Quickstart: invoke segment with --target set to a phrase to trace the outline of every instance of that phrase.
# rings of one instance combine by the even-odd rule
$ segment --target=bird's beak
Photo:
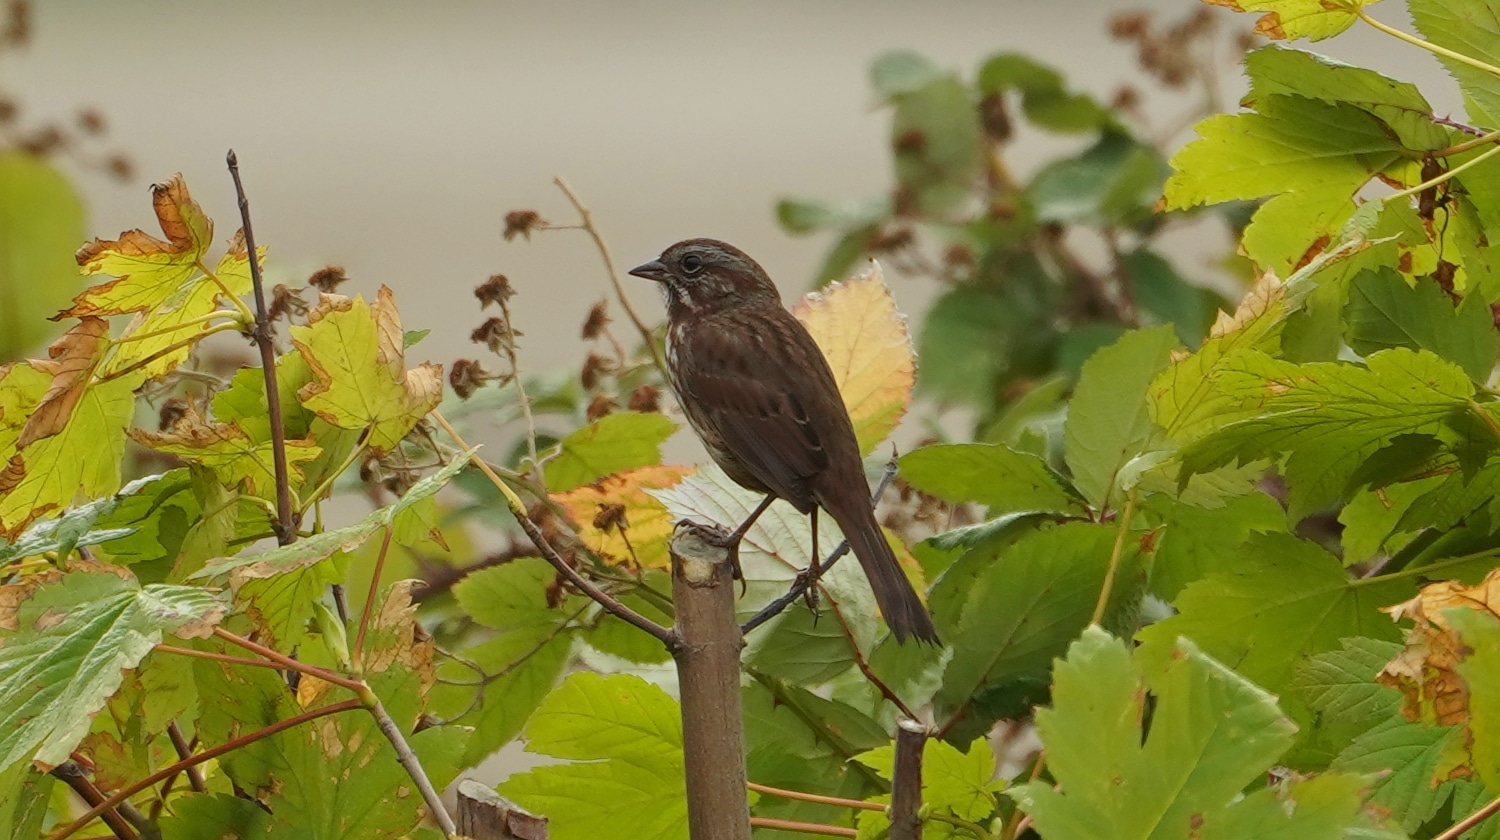
[[[671,279],[667,267],[658,259],[647,262],[632,269],[627,272],[631,275],[664,283]]]

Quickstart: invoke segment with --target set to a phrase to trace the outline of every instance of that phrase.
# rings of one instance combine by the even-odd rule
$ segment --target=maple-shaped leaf
[[[111,565],[75,563],[65,572],[49,571],[0,588],[0,645],[6,653],[0,660],[0,770],[21,759],[31,758],[46,768],[62,762],[87,732],[90,720],[121,684],[122,670],[134,668],[162,638],[164,630],[185,638],[205,636],[225,613],[226,605],[218,593],[195,587],[164,585],[141,586],[128,571]]]
[[[6,442],[8,421],[35,410],[37,405],[24,398],[34,393],[40,402],[37,386],[45,382],[45,375],[28,364],[15,364],[0,381],[0,457],[8,458],[0,472],[0,535],[12,540],[32,521],[52,511],[67,507],[79,494],[93,499],[113,493],[120,487],[120,465],[123,459],[126,431],[135,407],[134,391],[144,378],[140,373],[89,386],[83,391],[60,429],[20,449]],[[20,386],[19,391],[11,392],[11,384]]]
[[[526,726],[527,750],[571,761],[512,775],[499,790],[533,812],[548,814],[550,836],[558,840],[585,840],[617,834],[622,825],[641,837],[686,840],[688,834],[680,713],[677,703],[664,691],[634,675],[574,673],[544,701]]]
[[[910,404],[915,377],[915,360],[905,316],[897,310],[878,262],[871,260],[866,270],[848,280],[830,285],[825,291],[804,296],[791,311],[805,325],[827,359],[855,429],[861,453],[867,454],[894,430]]]
[[[308,315],[308,325],[291,327],[293,341],[314,374],[314,381],[298,391],[300,403],[330,423],[344,429],[368,429],[368,446],[377,453],[390,452],[420,420],[436,407],[442,398],[443,381],[441,365],[426,363],[409,370],[405,368],[403,334],[392,291],[383,285],[373,306],[360,297],[350,298],[325,293]]]
[[[112,276],[117,279],[92,286],[74,299],[74,305],[53,318],[137,314],[116,343],[116,348],[102,368],[104,374],[116,373],[139,364],[149,378],[156,378],[182,363],[190,355],[190,346],[167,349],[207,331],[211,324],[202,318],[213,313],[226,295],[240,297],[251,289],[248,255],[241,231],[236,233],[218,267],[210,270],[206,254],[212,242],[213,224],[190,194],[180,173],[152,188],[153,207],[166,240],[160,239],[139,229],[123,232],[117,240],[96,239],[80,248],[75,257],[83,274]]]
[[[156,451],[174,455],[209,468],[225,487],[238,487],[243,482],[248,494],[267,497],[274,492],[273,444],[269,441],[257,443],[236,423],[208,422],[192,408],[169,432],[152,432],[133,428],[128,433],[133,440]],[[298,465],[318,457],[322,450],[310,440],[289,440],[284,442],[288,465],[294,485],[303,482],[302,470]]]
[[[1429,352],[1399,348],[1370,354],[1366,366],[1318,362],[1299,365],[1249,350],[1223,360],[1213,377],[1217,429],[1187,446],[1181,455],[1185,473],[1213,470],[1233,462],[1287,456],[1284,473],[1290,486],[1288,505],[1291,521],[1299,521],[1313,509],[1338,498],[1363,463],[1401,434],[1460,435],[1460,430],[1451,427],[1469,407],[1474,386],[1461,368]]]
[[[594,483],[563,493],[553,494],[553,499],[565,508],[576,525],[579,538],[606,562],[664,569],[671,567],[666,544],[676,524],[665,505],[646,491],[669,488],[691,472],[693,468],[659,465],[644,467],[614,474]]]
[[[1342,838],[1376,827],[1378,820],[1363,810],[1362,798],[1369,779],[1351,774],[1327,774],[1245,792],[1292,745],[1295,727],[1278,709],[1275,698],[1182,640],[1163,668],[1148,669],[1132,656],[1126,644],[1091,626],[1054,668],[1053,707],[1036,712],[1037,728],[1047,752],[1048,767],[1057,782],[1032,782],[1007,791],[1032,818],[1041,836],[1109,840],[1179,837],[1253,837]],[[1147,691],[1157,700],[1148,716]]]
[[[103,318],[85,317],[49,347],[49,360],[31,360],[30,366],[53,378],[47,390],[29,416],[15,443],[17,449],[23,449],[37,440],[55,435],[65,427],[80,399],[90,383],[91,376],[109,340],[108,324]]]
[[[201,272],[192,276],[150,310],[138,314],[131,320],[115,343],[115,350],[102,370],[108,374],[139,364],[148,377],[157,377],[185,361],[193,349],[186,342],[210,329],[212,324],[204,318],[218,310],[227,293],[239,297],[249,293],[253,286],[249,257],[241,230],[230,241],[228,250],[220,260],[211,277]],[[266,246],[257,248],[260,260],[265,258]],[[176,343],[184,346],[169,350]]]
[[[1275,40],[1293,40],[1303,38],[1315,41],[1335,36],[1356,23],[1360,8],[1379,0],[1341,0],[1334,2],[1327,0],[1203,0],[1212,5],[1219,5],[1239,11],[1264,13],[1255,26],[1256,33]]]
[[[138,229],[123,232],[117,240],[96,239],[79,249],[76,258],[83,273],[116,276],[114,281],[93,286],[74,299],[74,306],[56,317],[102,316],[151,311],[179,292],[184,284],[205,273],[202,261],[212,239],[213,224],[190,194],[181,174],[176,174],[166,182],[152,186],[153,206],[166,241]]]

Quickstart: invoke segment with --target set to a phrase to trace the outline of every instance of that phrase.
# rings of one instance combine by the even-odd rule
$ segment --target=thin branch
[[[66,761],[54,768],[49,774],[62,781],[90,806],[97,806],[106,801],[106,797],[86,776],[82,767],[75,761]],[[135,827],[114,806],[102,808],[100,815],[102,820],[119,840],[139,840],[140,836]]]
[[[1460,836],[1477,825],[1500,811],[1500,797],[1497,797],[1475,812],[1432,839],[1435,840],[1455,840]]]
[[[265,299],[258,255],[252,227],[248,201],[242,184],[235,152],[231,149],[227,155],[227,163],[235,188],[249,260],[256,310],[255,324],[252,336],[259,350],[267,400],[268,418],[272,438],[274,470],[277,493],[276,503],[277,520],[274,526],[279,545],[288,545],[296,539],[296,523],[294,516],[279,390],[277,386],[275,352]]]
[[[368,689],[366,685],[326,669],[304,663],[264,646],[229,632],[220,627],[215,627],[212,633],[226,641],[256,653],[284,667],[360,693]]]
[[[187,338],[172,343],[131,364],[126,367],[95,379],[93,384],[101,384],[120,378],[137,371],[160,359],[193,345],[213,334],[231,330],[240,331],[241,325],[236,322],[224,322],[212,326]]]
[[[378,553],[365,603],[361,614],[353,650],[352,662],[356,668],[363,669],[363,648],[370,617],[375,608],[379,583],[393,534],[393,528],[386,524],[381,546]]]
[[[1469,160],[1417,185],[1396,192],[1384,197],[1381,201],[1388,203],[1417,194],[1446,182],[1466,170],[1500,153],[1500,146],[1495,146]]]
[[[276,734],[305,722],[336,713],[361,708],[363,702],[357,698],[311,710],[234,739],[162,769],[118,791],[52,836],[49,840],[65,840],[103,812],[115,806],[141,791],[172,775],[241,748],[247,744]]]
[[[400,729],[372,691],[366,690],[363,694],[366,707],[375,718],[377,725],[395,750],[399,761],[417,786],[432,817],[436,820],[446,837],[451,838],[457,836],[457,827],[427,775],[420,761],[410,747]]]
[[[664,379],[668,377],[666,365],[660,354],[651,333],[634,310],[624,291],[619,272],[606,242],[594,224],[591,212],[562,177],[558,176],[553,179],[556,185],[565,195],[579,214],[582,227],[592,238],[602,258],[621,307],[637,330],[651,355],[655,366]]]
[[[878,811],[885,811],[887,806],[877,803],[789,790],[756,783],[748,781],[747,786],[750,790],[760,793],[795,800],[855,809]]]
[[[818,835],[848,837],[857,837],[858,833],[856,829],[789,820],[759,817],[751,817],[750,822],[753,827],[777,829]]]
[[[511,512],[528,536],[558,573],[607,611],[653,636],[670,648],[675,638],[673,632],[636,612],[584,577],[568,563],[547,540],[533,520],[529,516],[519,497],[483,459],[475,459],[474,463],[503,495]],[[431,415],[460,448],[467,450],[471,448],[439,412],[433,411]]]
[[[859,647],[852,630],[846,621],[838,620],[838,624],[851,648],[856,666],[865,678],[886,700],[890,702],[908,719],[916,720],[917,716],[891,688],[873,672],[865,656]]]
[[[511,368],[511,377],[516,389],[523,418],[526,425],[526,439],[533,480],[540,484],[544,480],[537,447],[537,429],[531,406],[531,400],[524,387],[516,349],[516,335],[511,322],[511,315],[506,300],[507,295],[497,295],[497,301],[502,313],[507,339],[504,345],[504,349]]]
[[[920,811],[921,806],[923,753],[928,734],[926,728],[914,719],[907,718],[897,721],[892,781],[892,793],[889,814],[891,840],[917,840],[922,834]]]
[[[1356,9],[1355,13],[1362,20],[1373,27],[1387,34],[1420,48],[1474,68],[1493,76],[1500,76],[1500,69],[1472,57],[1442,47],[1385,24],[1372,17],[1362,9]]]
[[[175,720],[168,723],[167,729],[169,737],[180,759],[187,760],[192,754],[191,746],[182,733]],[[204,793],[207,789],[201,773],[196,767],[190,766],[185,769],[190,785],[196,793]]]
[[[846,538],[834,550],[825,561],[810,568],[797,578],[786,593],[768,604],[741,625],[741,633],[747,635],[751,631],[777,615],[787,607],[801,598],[810,586],[851,550]],[[894,477],[898,466],[894,453],[884,470],[872,497],[872,506],[877,503]]]

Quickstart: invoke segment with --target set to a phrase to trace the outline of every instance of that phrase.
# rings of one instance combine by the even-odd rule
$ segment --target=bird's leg
[[[813,615],[815,624],[818,616],[818,593],[816,585],[821,574],[820,557],[818,538],[818,507],[814,506],[810,513],[810,518],[812,549],[810,562],[807,568],[798,575],[798,583],[806,583],[803,592],[803,599]]]
[[[759,504],[735,530],[718,541],[719,546],[729,549],[729,556],[732,566],[734,579],[742,582],[742,596],[745,590],[745,581],[739,561],[738,550],[741,541],[751,527],[776,498],[774,494],[767,494]]]

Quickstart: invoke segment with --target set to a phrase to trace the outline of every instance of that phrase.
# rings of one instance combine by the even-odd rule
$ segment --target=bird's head
[[[744,252],[726,243],[710,239],[691,239],[679,242],[666,249],[658,258],[629,270],[631,275],[653,280],[661,284],[669,314],[711,310],[750,301],[770,301],[780,306],[779,294],[763,268]]]

